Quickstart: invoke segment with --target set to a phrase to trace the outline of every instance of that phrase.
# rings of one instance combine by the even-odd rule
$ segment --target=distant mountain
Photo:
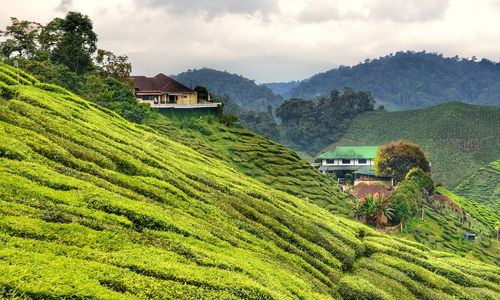
[[[372,60],[368,59],[363,63],[350,67],[343,66],[315,75],[308,79],[303,81],[291,91],[291,96],[306,99],[312,99],[328,93],[335,88],[340,89],[347,86],[357,90],[372,90],[373,96],[387,107],[399,109],[422,108],[449,101],[460,101],[473,104],[486,104],[500,106],[500,63],[496,63],[489,60],[464,59],[459,57],[445,58],[440,54],[421,52],[398,52],[384,57]]]
[[[275,95],[279,95],[285,99],[287,99],[291,98],[292,92],[292,90],[300,84],[300,81],[292,81],[288,82],[279,82],[267,83],[261,84],[271,89]]]
[[[278,107],[283,102],[283,98],[275,95],[271,89],[263,85],[257,85],[254,81],[239,75],[207,68],[189,70],[174,76],[175,79],[188,86],[194,87],[200,85],[207,87],[210,92],[218,96],[227,95],[240,106],[246,109],[256,111],[266,111],[268,104],[274,108]]]
[[[446,186],[454,187],[488,163],[499,159],[500,147],[500,131],[498,130],[500,121],[500,108],[492,106],[471,105],[457,102],[451,102],[424,109],[395,112],[389,112],[381,110],[363,114],[353,120],[350,127],[340,140],[326,149],[330,149],[337,145],[381,145],[386,142],[402,139],[414,141],[422,146],[432,164],[432,173],[435,180],[443,182]]]

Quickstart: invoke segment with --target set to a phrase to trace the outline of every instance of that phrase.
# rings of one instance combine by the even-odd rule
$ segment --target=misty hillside
[[[368,90],[372,92],[375,98],[388,108],[404,109],[413,108],[422,108],[448,101],[460,101],[475,104],[481,104],[500,105],[500,64],[484,59],[478,61],[474,59],[446,58],[439,54],[422,52],[410,52],[400,52],[372,60],[367,60],[363,63],[350,67],[343,66],[315,75],[308,79],[303,81],[290,92],[293,97],[308,99],[312,99],[330,92],[333,88],[340,89],[347,86],[357,90]]]
[[[291,98],[292,94],[292,90],[299,85],[300,81],[292,81],[288,82],[277,82],[267,83],[261,84],[271,89],[275,95],[279,95],[285,99],[287,99]]]
[[[283,101],[282,97],[277,96],[266,86],[256,84],[254,81],[243,77],[239,75],[207,68],[187,71],[172,77],[188,86],[194,87],[198,85],[205,86],[212,93],[217,96],[222,96],[227,95],[240,106],[246,109],[256,111],[266,111],[268,104],[274,108],[278,107]]]

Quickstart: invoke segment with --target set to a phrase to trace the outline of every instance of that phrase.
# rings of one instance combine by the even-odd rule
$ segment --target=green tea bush
[[[379,289],[368,281],[364,279],[357,277],[345,276],[339,283],[339,293],[343,299],[354,300],[374,300],[378,299],[380,300],[391,299],[395,299]]]

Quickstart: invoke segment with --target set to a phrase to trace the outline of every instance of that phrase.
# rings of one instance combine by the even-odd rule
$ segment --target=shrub
[[[11,99],[16,98],[18,94],[14,87],[8,85],[1,81],[0,82],[0,96],[8,100]]]
[[[430,172],[430,165],[425,155],[418,144],[402,140],[401,141],[388,143],[379,148],[374,161],[374,167],[378,175],[391,176],[398,182],[402,181],[409,170],[416,166],[426,172]]]
[[[412,218],[416,213],[419,205],[420,205],[422,197],[422,193],[417,185],[418,184],[411,180],[406,180],[400,183],[394,192],[391,196],[392,207],[394,210],[394,221],[406,222]]]
[[[412,180],[416,182],[421,189],[425,189],[429,195],[433,195],[435,190],[435,187],[431,177],[429,173],[424,172],[423,170],[418,167],[414,167],[407,173],[405,179],[408,180]]]
[[[395,299],[383,291],[374,286],[368,281],[362,278],[358,277],[348,276],[344,276],[339,283],[339,292],[343,299],[350,300],[374,300]]]
[[[234,124],[238,122],[238,118],[235,114],[231,114],[227,115],[224,114],[219,117],[220,122],[226,126],[230,127],[234,125]]]

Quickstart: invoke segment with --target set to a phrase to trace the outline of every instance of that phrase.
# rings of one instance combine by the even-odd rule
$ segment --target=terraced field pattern
[[[235,165],[217,156],[186,145],[152,127],[129,123],[111,111],[99,107],[56,86],[41,83],[23,72],[18,83],[14,68],[0,64],[0,233],[0,297],[26,299],[339,299],[500,299],[500,268],[496,265],[459,257],[446,252],[434,251],[419,243],[382,234],[362,224],[331,212],[307,200],[308,191],[301,187],[287,192],[287,183],[264,178],[273,170],[245,171],[246,155]],[[308,185],[317,184],[317,188],[331,183],[305,175],[308,171],[300,171]],[[340,199],[327,199],[330,192],[311,193],[341,209]],[[234,152],[252,156],[251,146],[243,145]],[[290,169],[306,168],[299,159]],[[259,164],[257,159],[249,168]]]

